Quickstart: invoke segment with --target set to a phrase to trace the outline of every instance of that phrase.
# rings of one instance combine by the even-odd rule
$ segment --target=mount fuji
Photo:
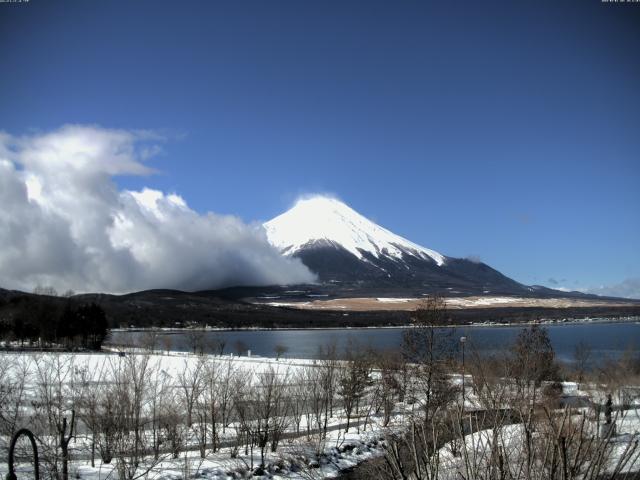
[[[540,292],[540,288],[523,285],[507,277],[484,263],[458,258],[449,257],[399,236],[369,220],[338,199],[321,196],[299,200],[294,207],[264,224],[268,240],[285,255],[299,258],[318,278],[322,285],[357,291],[412,293],[418,295],[437,292],[454,295],[487,294],[531,295]]]

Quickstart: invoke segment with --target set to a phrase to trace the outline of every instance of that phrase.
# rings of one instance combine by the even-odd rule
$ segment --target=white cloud
[[[0,287],[30,290],[37,284],[52,285],[59,290],[122,292],[152,288],[208,289],[234,285],[260,285],[310,282],[315,278],[298,260],[285,258],[269,245],[262,228],[245,224],[237,218],[209,213],[202,215],[190,209],[181,196],[146,188],[139,192],[118,190],[111,177],[118,175],[146,175],[154,172],[140,161],[158,150],[158,137],[149,132],[113,130],[92,126],[72,125],[50,132],[16,138],[0,131]]]
[[[474,254],[470,254],[465,257],[465,259],[472,262],[473,263],[479,264],[482,263],[482,259],[480,255]]]
[[[589,288],[584,290],[585,292],[604,296],[610,296],[634,299],[640,299],[640,277],[633,278],[628,278],[617,284],[611,285],[603,285],[596,287]]]

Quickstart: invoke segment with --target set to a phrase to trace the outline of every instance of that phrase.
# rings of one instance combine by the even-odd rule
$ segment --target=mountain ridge
[[[332,284],[336,289],[345,288],[358,291],[385,289],[414,292],[418,289],[420,294],[445,293],[469,295],[486,294],[528,295],[540,290],[513,280],[485,263],[462,258],[450,257],[411,241],[394,233],[366,218],[338,199],[322,196],[315,196],[299,200],[291,209],[263,224],[269,242],[287,256],[299,258],[318,278],[322,284]],[[558,296],[565,296],[565,292],[556,291]]]

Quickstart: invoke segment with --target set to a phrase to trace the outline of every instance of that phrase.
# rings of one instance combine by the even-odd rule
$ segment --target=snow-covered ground
[[[248,452],[233,446],[240,424],[230,421],[225,432],[219,434],[220,449],[214,453],[207,447],[204,459],[199,455],[197,433],[191,429],[185,435],[182,453],[176,458],[163,452],[157,462],[150,457],[141,463],[140,470],[148,469],[145,479],[174,480],[190,478],[219,479],[247,478],[253,466],[254,478],[294,479],[335,477],[342,470],[384,453],[385,439],[389,433],[402,431],[413,406],[396,402],[390,421],[384,426],[382,414],[371,409],[353,420],[351,428],[345,433],[345,411],[338,403],[327,423],[326,437],[322,440],[313,417],[302,415],[296,429],[294,420],[287,418],[285,434],[276,452],[267,452],[265,472],[255,472],[255,467],[261,463],[259,448]],[[195,371],[204,361],[220,369],[231,366],[244,374],[246,383],[258,379],[261,374],[272,372],[291,383],[305,370],[323,367],[317,361],[302,359],[199,355],[177,352],[159,352],[152,354],[129,350],[122,355],[117,352],[85,354],[55,353],[0,353],[0,395],[6,386],[19,381],[22,375],[26,378],[21,414],[25,419],[34,414],[38,398],[38,376],[46,370],[38,369],[44,360],[52,361],[74,373],[61,381],[71,390],[77,387],[77,378],[83,378],[85,388],[96,388],[111,381],[109,373],[117,370],[128,361],[148,355],[148,371],[162,377],[167,386],[163,393],[173,390],[181,394],[185,372]],[[89,461],[90,441],[86,428],[80,430],[70,445],[72,478],[97,480],[118,479],[114,461],[107,465],[98,461],[92,468]],[[612,463],[620,456],[629,443],[640,436],[640,395],[626,400],[630,408],[616,418],[617,434],[613,443]],[[494,436],[491,428],[465,436],[466,454],[486,459]],[[563,382],[562,387],[564,396],[586,398],[599,403],[605,402],[605,394],[597,385]],[[442,478],[456,478],[464,457],[453,455],[451,445],[446,445],[441,451],[443,465]],[[468,413],[483,409],[482,402],[472,387],[472,377],[468,374],[464,380],[464,411]],[[504,425],[500,432],[502,445],[513,450],[522,442],[522,427],[518,425]],[[453,374],[449,377],[452,385],[460,387],[463,383],[460,375]],[[373,371],[373,390],[379,385],[379,372]],[[0,479],[7,473],[7,463],[0,463]],[[503,407],[509,407],[509,394],[505,394]],[[624,403],[622,396],[614,396],[614,403]],[[150,442],[150,434],[147,430],[143,435],[146,443]],[[52,438],[40,437],[45,443],[52,442]],[[637,470],[640,466],[636,464],[625,468]],[[5,446],[8,439],[4,437],[0,441]],[[622,386],[617,393],[625,392]],[[596,428],[592,421],[589,428]]]
[[[267,452],[266,463],[268,467],[262,476],[255,474],[253,478],[323,478],[335,476],[342,470],[374,456],[382,454],[381,440],[386,430],[399,427],[401,421],[396,417],[386,427],[382,427],[380,415],[371,415],[363,426],[363,418],[353,419],[351,428],[345,433],[345,414],[341,408],[335,407],[333,416],[327,420],[327,434],[323,440],[314,425],[309,425],[310,434],[306,434],[308,417],[303,415],[299,422],[300,435],[294,435],[293,421],[286,430],[293,438],[282,439],[277,452]],[[217,479],[246,478],[250,470],[260,465],[260,453],[257,447],[246,455],[241,447],[232,459],[232,452],[237,449],[232,446],[238,426],[232,422],[226,426],[226,434],[220,434],[219,443],[224,446],[214,453],[209,448],[204,459],[200,457],[197,440],[192,433],[188,434],[184,446],[185,451],[175,458],[168,454],[162,454],[159,461],[142,462],[140,470],[150,469],[144,478],[168,480],[190,478]],[[20,376],[27,375],[21,415],[27,418],[34,413],[30,405],[37,401],[38,362],[54,358],[59,365],[94,382],[109,382],[108,374],[132,357],[146,355],[141,352],[129,351],[122,356],[118,353],[89,354],[53,353],[0,353],[1,378],[9,383],[18,381]],[[303,368],[314,368],[314,360],[226,356],[202,356],[178,352],[150,354],[148,371],[159,373],[176,391],[180,389],[180,374],[195,369],[200,362],[212,362],[223,368],[229,365],[255,378],[267,370],[291,379]],[[118,478],[114,460],[109,464],[102,464],[97,454],[95,466],[91,467],[89,459],[90,439],[84,428],[70,443],[71,459],[71,478],[98,480]],[[0,478],[4,478],[8,468],[6,463],[0,463]],[[72,381],[70,376],[64,379],[70,390]],[[5,449],[8,441],[6,437],[0,439]],[[53,437],[41,438],[46,443],[53,441]]]

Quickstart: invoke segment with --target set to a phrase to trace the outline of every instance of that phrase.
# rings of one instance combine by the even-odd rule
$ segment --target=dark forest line
[[[0,336],[6,339],[24,340],[33,339],[75,347],[93,348],[101,342],[106,328],[192,327],[243,328],[317,328],[406,326],[411,323],[412,311],[318,311],[254,304],[216,292],[189,293],[165,290],[155,290],[119,296],[104,294],[76,295],[69,297],[0,291]],[[556,321],[590,318],[618,318],[640,316],[640,304],[624,306],[604,306],[557,308],[537,307],[508,307],[455,309],[447,310],[443,323],[459,325],[488,322],[503,323],[521,323],[547,320]]]

